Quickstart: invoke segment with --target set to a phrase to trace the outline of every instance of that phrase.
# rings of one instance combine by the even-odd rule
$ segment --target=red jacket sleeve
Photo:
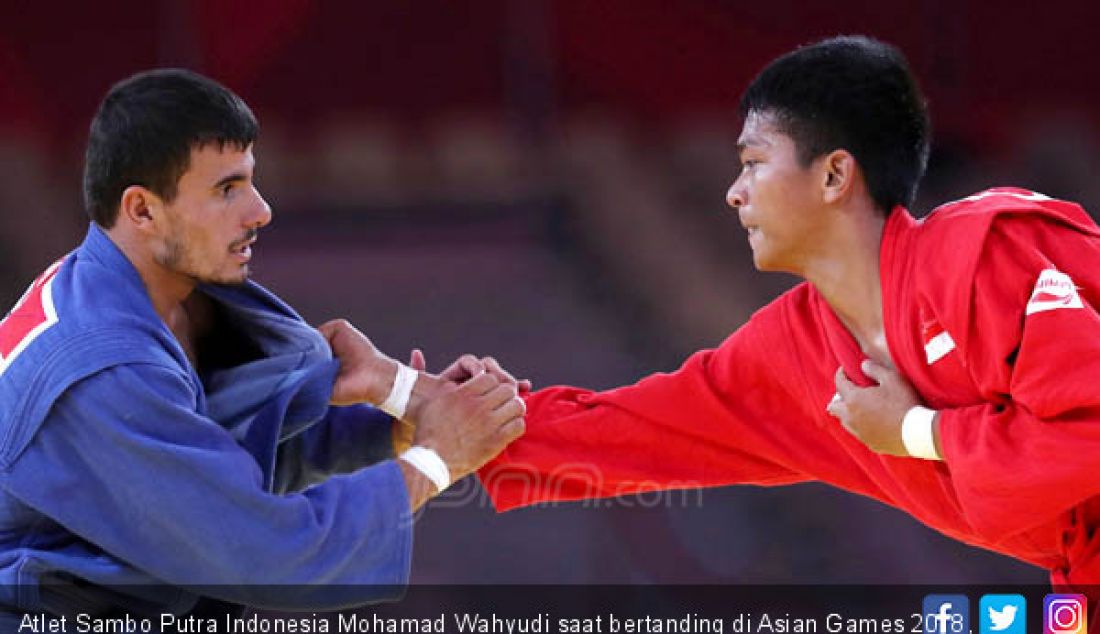
[[[1050,521],[1087,498],[1100,494],[1100,478],[1096,477],[1100,444],[1100,320],[1096,310],[1100,288],[1100,240],[1049,218],[1033,216],[998,217],[987,238],[975,274],[966,362],[987,403],[941,412],[941,440],[956,492],[971,525],[988,538],[995,539]]]
[[[561,386],[537,391],[528,398],[527,433],[479,473],[498,511],[549,500],[571,500],[622,495],[648,491],[748,483],[766,485],[790,483],[808,479],[788,456],[791,444],[786,438],[799,432],[788,425],[808,427],[806,414],[797,408],[788,385],[801,379],[773,355],[766,355],[768,337],[763,334],[769,316],[758,314],[750,323],[730,337],[720,348],[695,353],[674,373],[652,375],[631,386],[600,392]],[[779,378],[785,374],[788,386]]]

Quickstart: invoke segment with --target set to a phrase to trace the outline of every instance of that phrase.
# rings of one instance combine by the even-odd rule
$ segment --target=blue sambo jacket
[[[327,405],[337,367],[323,338],[274,295],[252,282],[238,287],[200,287],[260,353],[241,364],[198,375],[152,305],[137,271],[101,230],[93,224],[83,245],[44,272],[0,325],[0,611],[72,613],[118,608],[150,612],[186,612],[201,597],[284,610],[323,610],[395,597],[407,581],[413,528],[403,478],[392,457],[389,417],[368,405],[340,409]]]

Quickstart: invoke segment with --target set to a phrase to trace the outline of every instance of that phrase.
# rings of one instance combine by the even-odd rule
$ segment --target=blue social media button
[[[980,599],[979,608],[979,634],[1026,634],[1026,600],[1022,595],[1014,594],[986,594]]]
[[[923,631],[927,634],[969,634],[970,630],[969,617],[969,600],[966,595],[946,594],[931,594],[925,596],[922,603]]]

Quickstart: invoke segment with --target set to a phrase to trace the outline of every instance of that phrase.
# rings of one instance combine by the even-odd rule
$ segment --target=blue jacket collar
[[[96,263],[121,278],[122,286],[120,295],[128,306],[143,317],[164,324],[156,312],[143,280],[135,267],[129,259],[98,224],[91,223],[85,239],[77,251],[78,259],[87,259]],[[166,332],[168,327],[164,325]]]

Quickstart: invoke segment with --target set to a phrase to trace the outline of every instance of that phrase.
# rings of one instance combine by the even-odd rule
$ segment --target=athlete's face
[[[816,163],[804,168],[799,162],[794,141],[779,129],[770,115],[752,112],[746,119],[738,144],[741,171],[727,192],[727,204],[737,212],[741,223],[747,230],[755,265],[759,270],[784,271],[800,275],[823,234],[821,224],[825,220],[820,208],[820,170]]]
[[[226,284],[241,284],[248,278],[251,247],[258,229],[270,223],[272,211],[253,184],[255,162],[251,146],[241,150],[229,144],[220,149],[216,143],[192,150],[189,168],[179,179],[176,197],[164,207],[165,228],[154,255],[158,264],[195,282]]]

